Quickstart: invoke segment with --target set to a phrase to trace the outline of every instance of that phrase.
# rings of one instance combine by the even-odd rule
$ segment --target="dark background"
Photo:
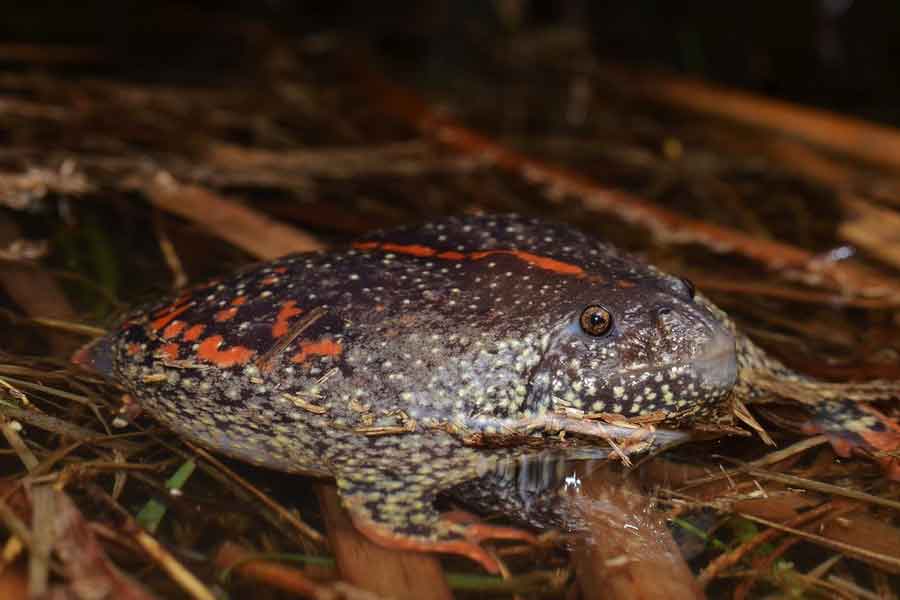
[[[900,3],[887,1],[807,0],[780,2],[653,1],[607,2],[586,0],[536,1],[437,0],[422,2],[382,2],[334,0],[328,2],[242,1],[151,2],[94,0],[75,2],[5,2],[0,23],[0,41],[7,43],[59,43],[98,46],[116,56],[128,76],[141,79],[226,73],[244,60],[248,26],[298,38],[313,33],[332,33],[359,38],[382,54],[412,70],[425,69],[448,80],[458,75],[452,66],[477,57],[499,39],[542,35],[544,45],[556,34],[561,49],[577,40],[599,61],[616,61],[661,67],[803,103],[813,104],[892,124],[900,123]]]

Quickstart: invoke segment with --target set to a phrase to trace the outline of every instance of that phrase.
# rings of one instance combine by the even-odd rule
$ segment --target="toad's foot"
[[[870,405],[846,399],[824,401],[817,407],[815,415],[804,428],[807,433],[823,433],[839,456],[848,457],[857,449],[866,451],[875,457],[881,465],[886,475],[893,480],[900,480],[900,460],[895,455],[900,448],[900,425]]]
[[[534,535],[526,531],[510,527],[494,526],[479,522],[461,523],[455,516],[439,517],[434,513],[434,519],[429,522],[422,522],[422,512],[415,520],[420,522],[413,532],[395,528],[383,521],[379,522],[365,505],[364,499],[358,496],[346,498],[344,503],[356,528],[372,541],[384,547],[401,550],[444,553],[460,555],[478,563],[490,573],[495,574],[499,572],[499,563],[480,544],[488,540],[516,540],[534,544],[538,541]]]

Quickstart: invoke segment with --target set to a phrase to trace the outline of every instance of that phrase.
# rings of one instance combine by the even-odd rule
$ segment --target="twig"
[[[162,255],[173,276],[173,288],[180,289],[187,285],[189,278],[185,272],[180,258],[174,245],[169,237],[159,211],[154,211],[153,219],[154,229]]]
[[[257,359],[254,364],[261,372],[266,373],[272,368],[272,361],[276,358],[307,329],[328,313],[327,309],[322,306],[316,306],[291,325],[285,334],[268,350]]]
[[[852,582],[834,575],[830,575],[828,578],[828,582],[840,590],[844,591],[850,595],[853,595],[864,600],[884,600],[885,596],[874,593]]]
[[[900,557],[886,555],[841,542],[819,535],[814,534],[744,513],[739,513],[739,516],[763,525],[802,537],[806,540],[855,556],[872,560],[885,567],[889,567],[895,572],[900,572]]]

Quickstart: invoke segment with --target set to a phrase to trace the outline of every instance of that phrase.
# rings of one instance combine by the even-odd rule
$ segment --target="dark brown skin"
[[[496,563],[476,544],[486,538],[530,538],[522,532],[479,525],[465,526],[442,519],[432,505],[436,495],[492,472],[505,462],[550,451],[557,454],[607,455],[606,432],[620,433],[619,445],[646,448],[660,441],[652,431],[601,426],[596,417],[627,427],[629,419],[673,427],[730,420],[729,396],[736,383],[745,397],[760,396],[760,388],[738,381],[738,368],[764,367],[770,373],[795,377],[739,336],[723,313],[693,291],[692,286],[567,226],[514,216],[459,217],[370,236],[349,248],[283,257],[132,313],[116,331],[83,351],[76,359],[123,383],[144,409],[181,435],[233,457],[279,470],[333,477],[356,526],[378,543],[412,549],[459,553],[496,570]]]

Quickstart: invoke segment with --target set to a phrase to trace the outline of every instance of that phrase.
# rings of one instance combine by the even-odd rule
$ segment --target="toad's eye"
[[[608,310],[598,305],[588,305],[582,312],[580,318],[580,325],[583,331],[588,334],[594,336],[600,336],[608,333],[612,325],[612,316]]]
[[[685,278],[681,278],[680,280],[690,299],[693,300],[695,296],[696,292],[695,286],[689,279]]]

